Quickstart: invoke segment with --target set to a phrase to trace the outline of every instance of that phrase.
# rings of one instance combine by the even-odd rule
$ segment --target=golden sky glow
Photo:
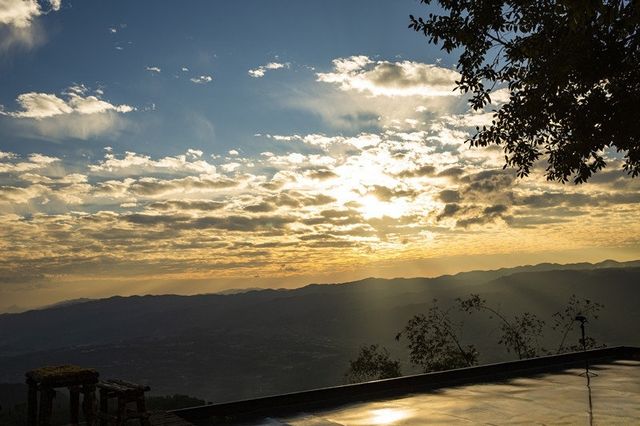
[[[491,120],[491,113],[470,113],[465,98],[452,91],[457,73],[448,68],[412,61],[377,61],[365,56],[339,58],[281,103],[316,115],[336,129],[332,132],[279,134],[257,133],[249,143],[266,148],[250,154],[232,148],[225,154],[206,154],[195,145],[173,155],[153,155],[104,147],[102,156],[71,162],[55,154],[0,152],[0,310],[13,305],[28,307],[75,297],[102,297],[118,294],[165,293],[206,293],[236,287],[292,287],[315,281],[338,281],[372,276],[429,276],[477,268],[490,268],[545,261],[565,262],[602,260],[611,257],[622,260],[638,257],[640,182],[624,176],[617,153],[608,154],[608,168],[586,185],[576,186],[546,182],[538,171],[523,181],[502,168],[502,153],[495,149],[471,149],[463,143],[476,126]],[[19,109],[3,112],[6,120],[29,120],[29,125],[43,133],[65,129],[73,134],[103,130],[137,109],[126,104],[112,104],[79,85],[58,96],[36,92],[18,96]],[[365,114],[373,116],[377,129],[346,131],[345,114]],[[508,99],[508,92],[500,91],[489,110]],[[70,115],[88,122],[61,123]],[[290,66],[264,68],[261,78],[267,70],[289,71]]]

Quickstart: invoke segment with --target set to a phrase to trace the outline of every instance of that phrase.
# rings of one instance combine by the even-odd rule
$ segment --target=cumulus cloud
[[[31,25],[33,19],[42,13],[39,3],[35,0],[3,0],[0,4],[0,24],[8,25],[12,25],[16,27],[26,27]]]
[[[214,78],[208,75],[202,75],[198,77],[191,78],[190,81],[196,84],[203,84],[210,83],[213,79]]]
[[[21,94],[17,97],[16,102],[20,106],[20,110],[12,112],[5,112],[4,114],[12,117],[40,119],[52,117],[60,115],[77,113],[78,114],[97,114],[111,111],[121,113],[128,113],[135,109],[127,104],[115,105],[104,100],[100,99],[99,95],[88,95],[84,96],[86,89],[82,89],[77,87],[73,87],[63,96],[67,98],[64,99],[55,94],[32,92]]]
[[[109,132],[116,134],[125,127],[126,123],[121,119],[121,115],[136,110],[132,106],[124,104],[113,104],[103,99],[101,90],[90,94],[87,88],[83,86],[73,86],[60,94],[36,92],[21,93],[16,99],[19,109],[12,111],[1,111],[0,114],[16,120],[13,124],[28,136],[57,139],[67,137],[86,139]]]
[[[432,165],[423,165],[417,168],[403,171],[398,174],[399,177],[407,178],[418,177],[430,176],[434,175],[436,171],[436,167]]]
[[[188,211],[192,210],[201,211],[210,211],[222,209],[226,206],[225,202],[197,199],[195,200],[171,200],[155,202],[149,205],[149,209],[158,210]]]
[[[262,65],[254,69],[250,69],[248,72],[249,75],[254,78],[259,78],[264,77],[267,71],[272,70],[282,69],[286,69],[290,68],[290,63],[285,63],[272,62]]]
[[[202,151],[199,150],[189,149],[186,154],[174,156],[169,156],[158,159],[152,159],[150,156],[138,154],[134,152],[125,152],[124,156],[119,157],[109,152],[106,153],[103,160],[96,164],[88,165],[91,172],[101,175],[129,176],[159,173],[182,174],[194,173],[212,175],[216,175],[216,166],[206,161],[201,159]]]
[[[183,154],[161,157],[107,149],[102,159],[88,163],[83,171],[65,169],[65,160],[34,153],[27,157],[0,151],[0,273],[12,264],[47,276],[78,273],[79,265],[92,265],[91,276],[138,274],[147,278],[150,269],[172,279],[195,274],[206,280],[221,274],[237,276],[290,274],[296,271],[352,269],[366,259],[399,259],[406,253],[487,253],[495,248],[486,246],[486,235],[500,235],[498,251],[510,247],[528,250],[592,244],[592,229],[596,228],[623,244],[640,231],[637,205],[640,201],[637,188],[620,186],[617,176],[595,183],[595,193],[581,192],[533,177],[523,184],[511,173],[468,157],[442,128],[417,130],[406,128],[349,133],[263,135],[274,151],[251,156],[237,149],[225,155],[207,155],[198,147],[186,148]],[[87,97],[82,88],[66,91]],[[619,234],[620,222],[631,229]],[[297,265],[284,272],[280,264]],[[40,121],[71,115],[63,113]],[[592,214],[596,204],[601,214]],[[55,253],[42,248],[56,247]],[[589,222],[579,215],[589,214]]]
[[[51,0],[47,2],[39,2],[36,0],[2,0],[0,3],[0,51],[5,51],[15,46],[20,46],[29,48],[41,43],[44,38],[43,33],[37,24],[37,18],[50,12],[60,10],[61,6],[61,0]]]
[[[457,94],[453,90],[456,82],[460,77],[457,71],[435,65],[409,61],[392,62],[388,61],[375,61],[365,56],[351,56],[353,57],[334,59],[332,72],[316,74],[318,81],[335,84],[343,91],[352,91],[363,92],[373,96],[401,97],[412,96],[430,97],[441,96],[453,96]]]
[[[466,97],[455,91],[455,81],[461,78],[456,71],[436,65],[412,61],[374,60],[366,56],[352,56],[350,57],[333,59],[331,71],[315,73],[317,83],[279,93],[276,101],[283,103],[288,107],[306,110],[321,117],[326,123],[337,129],[350,132],[375,131],[382,129],[412,129],[421,130],[429,127],[438,116],[462,113],[468,109]]]
[[[220,189],[230,188],[238,185],[238,182],[230,179],[217,176],[212,176],[203,175],[199,176],[188,176],[184,178],[166,180],[149,177],[145,177],[128,184],[130,192],[135,196],[154,197],[166,196],[170,194],[181,194],[204,193],[214,191]]]
[[[19,158],[16,154],[4,152],[0,152],[0,173],[22,173],[41,169],[48,166],[53,163],[61,161],[58,158],[35,153],[28,156],[27,160],[11,161],[6,160],[13,160]]]

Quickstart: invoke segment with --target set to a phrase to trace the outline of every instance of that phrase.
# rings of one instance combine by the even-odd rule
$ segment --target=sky
[[[608,167],[583,186],[545,181],[543,161],[528,178],[517,178],[512,170],[504,168],[501,148],[471,148],[465,142],[477,125],[489,124],[494,110],[509,100],[508,89],[498,87],[485,111],[471,111],[466,96],[455,90],[457,55],[448,55],[408,28],[409,14],[426,15],[432,10],[415,0],[325,0],[318,2],[293,0],[195,1],[0,0],[0,311],[16,311],[74,298],[159,293],[195,294],[250,287],[297,287],[313,282],[339,282],[369,277],[425,276],[543,262],[569,262],[640,259],[639,181],[626,177],[617,153],[607,154]]]

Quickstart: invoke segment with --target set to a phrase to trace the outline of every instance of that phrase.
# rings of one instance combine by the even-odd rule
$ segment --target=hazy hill
[[[620,264],[610,261],[599,265],[582,264],[565,266],[548,264],[490,271],[477,271],[429,279],[368,279],[345,284],[311,285],[296,290],[265,290],[226,295],[116,297],[15,314],[0,315],[0,382],[21,382],[25,370],[41,365],[57,363],[76,363],[97,368],[104,377],[118,377],[149,383],[156,394],[183,393],[218,401],[339,384],[349,360],[363,343],[379,343],[389,347],[394,354],[405,359],[403,345],[392,338],[413,314],[424,311],[434,298],[448,303],[456,297],[479,293],[507,313],[528,310],[548,318],[574,293],[606,304],[600,320],[590,325],[589,332],[609,344],[640,344],[635,325],[640,319],[640,266],[639,262]],[[466,318],[464,341],[478,344],[484,362],[507,359],[508,355],[495,346],[495,325],[487,317]]]

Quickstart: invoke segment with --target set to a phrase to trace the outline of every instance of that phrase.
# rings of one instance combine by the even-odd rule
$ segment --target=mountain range
[[[96,368],[103,378],[121,378],[150,385],[153,393],[162,395],[180,393],[218,402],[341,384],[349,361],[363,344],[378,343],[388,348],[393,357],[400,359],[404,373],[417,372],[408,364],[405,342],[395,342],[395,335],[413,315],[426,311],[436,298],[444,308],[456,299],[476,292],[506,315],[527,311],[535,313],[550,323],[553,312],[560,310],[572,294],[604,304],[600,317],[588,324],[588,334],[608,345],[640,345],[637,325],[640,320],[640,261],[626,262],[605,261],[597,264],[584,263],[568,265],[544,264],[488,271],[474,271],[432,278],[367,279],[341,284],[314,284],[293,290],[273,289],[189,296],[152,295],[76,301],[22,313],[0,315],[0,383],[21,383],[25,371],[43,365],[72,363]],[[456,321],[464,322],[461,339],[478,347],[483,363],[512,359],[513,355],[497,345],[498,324],[491,318],[479,315],[456,317]],[[544,343],[551,348],[557,344],[557,337],[550,332]]]

